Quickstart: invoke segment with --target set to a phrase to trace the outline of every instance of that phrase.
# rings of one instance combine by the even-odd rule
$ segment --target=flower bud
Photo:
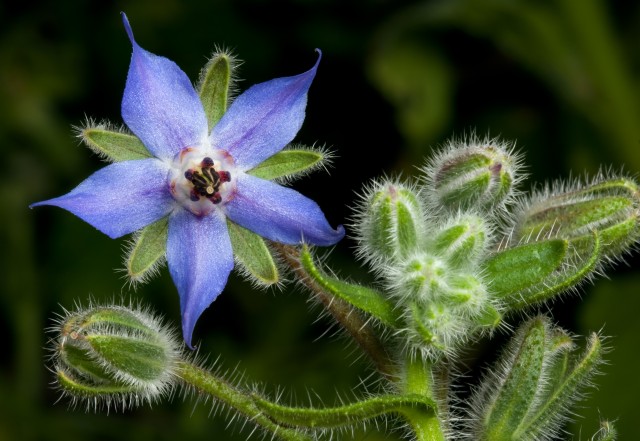
[[[624,178],[609,178],[598,177],[593,183],[580,187],[574,184],[571,189],[559,182],[551,188],[537,194],[521,205],[519,217],[513,229],[512,243],[555,237],[570,240],[579,255],[587,254],[591,247],[591,238],[595,232],[599,235],[601,244],[600,254],[606,258],[614,258],[629,250],[640,237],[640,189],[634,181]]]
[[[405,262],[398,266],[397,270],[390,276],[392,283],[399,297],[406,298],[417,301],[428,302],[434,299],[437,292],[447,285],[447,276],[449,272],[447,263],[442,259],[436,256],[425,253],[420,253],[413,256]]]
[[[513,152],[513,147],[493,139],[480,140],[473,137],[467,142],[450,141],[445,150],[432,159],[423,170],[427,184],[429,198],[438,207],[443,207],[453,211],[471,208],[488,210],[504,203],[512,193],[512,189],[519,178],[516,174],[519,167],[519,158]]]
[[[483,219],[475,215],[467,214],[456,219],[448,226],[442,229],[437,235],[433,243],[433,248],[434,252],[443,257],[455,267],[460,267],[474,265],[482,256],[485,250],[485,245],[487,241],[488,229]]]
[[[419,246],[419,240],[425,229],[424,222],[424,215],[419,198],[414,189],[402,183],[396,182],[382,182],[374,184],[363,198],[361,206],[361,212],[357,217],[355,225],[358,229],[359,243],[360,247],[359,252],[360,256],[367,260],[374,262],[405,257]]]
[[[572,354],[574,346],[570,336],[561,329],[553,327],[546,317],[535,317],[522,325],[493,369],[488,372],[472,400],[471,414],[467,421],[469,431],[473,439],[511,439],[515,440],[534,439],[555,439],[570,415],[570,408],[583,394],[584,389],[602,361],[602,348],[600,338],[594,334],[590,337],[585,350],[579,357]]]
[[[445,354],[453,353],[461,342],[466,339],[467,323],[463,318],[458,316],[443,304],[439,303],[422,304],[414,302],[410,307],[406,317],[408,329],[408,340],[413,349],[417,349],[430,358],[435,359]]]
[[[53,355],[58,384],[63,392],[75,398],[86,399],[88,405],[96,405],[101,400],[108,406],[115,401],[120,401],[123,407],[130,404],[154,400],[171,389],[174,378],[174,370],[180,355],[180,346],[172,331],[165,329],[160,322],[146,311],[118,306],[91,306],[85,310],[67,313],[54,330],[57,334],[54,341]]]

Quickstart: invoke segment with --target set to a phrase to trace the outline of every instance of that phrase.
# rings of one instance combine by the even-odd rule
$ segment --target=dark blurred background
[[[122,275],[121,251],[127,239],[113,241],[65,211],[54,208],[27,209],[29,203],[64,194],[103,164],[73,137],[72,125],[81,125],[87,116],[121,124],[119,108],[131,51],[118,12],[126,11],[141,46],[173,60],[194,80],[215,45],[232,49],[242,61],[239,89],[276,77],[301,73],[315,61],[314,47],[325,54],[310,93],[306,121],[296,141],[331,147],[338,155],[330,174],[318,173],[295,183],[296,188],[320,203],[332,224],[347,223],[361,185],[382,173],[414,176],[425,155],[451,136],[474,132],[516,140],[531,173],[523,188],[555,178],[596,173],[601,163],[636,175],[640,168],[640,3],[598,0],[453,0],[449,1],[357,0],[295,0],[272,2],[256,0],[180,1],[176,0],[86,1],[61,0],[54,2],[1,2],[0,9],[0,199],[3,211],[0,216],[0,331],[5,343],[0,372],[0,440],[236,440],[246,439],[250,431],[234,423],[227,427],[227,414],[210,416],[211,404],[181,398],[125,412],[86,413],[84,406],[69,409],[67,400],[58,402],[45,363],[46,329],[56,314],[91,296],[98,301],[134,297],[153,307],[175,325],[179,324],[179,300],[165,268],[160,276],[131,294]],[[221,297],[204,313],[195,331],[195,341],[222,370],[237,371],[272,393],[280,387],[293,402],[334,404],[364,391],[360,381],[372,372],[353,346],[333,334],[318,339],[329,325],[307,302],[305,293],[293,290],[259,292],[235,275]],[[574,440],[590,438],[601,417],[618,420],[621,440],[640,439],[636,411],[640,388],[638,358],[640,327],[638,256],[631,258],[594,284],[553,304],[554,320],[579,335],[602,329],[612,349],[593,390],[571,429]],[[341,273],[358,280],[370,280],[352,256],[354,243],[347,239],[336,247],[328,262]],[[466,363],[471,379],[494,355],[496,342],[484,342],[489,355]],[[370,440],[396,439],[399,435],[366,430],[344,439]]]

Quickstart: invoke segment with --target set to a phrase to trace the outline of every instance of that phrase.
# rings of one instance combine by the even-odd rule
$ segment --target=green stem
[[[185,361],[181,361],[178,366],[177,373],[184,383],[194,388],[199,392],[210,396],[229,406],[249,420],[266,431],[270,432],[272,436],[287,441],[311,441],[313,438],[299,431],[278,424],[266,416],[260,408],[256,405],[253,397],[233,386],[227,382],[215,376],[210,372]]]
[[[417,356],[408,355],[405,361],[404,374],[401,380],[402,393],[419,395],[439,404],[435,413],[432,408],[415,408],[406,409],[402,413],[414,432],[417,441],[445,441],[444,430],[441,423],[441,419],[446,410],[442,408],[445,401],[439,395],[444,388],[437,387],[446,383],[446,371],[435,367],[432,363]]]
[[[341,406],[330,408],[308,408],[283,406],[269,401],[259,396],[254,396],[255,402],[259,408],[263,409],[272,419],[288,426],[292,426],[312,428],[333,428],[351,425],[389,413],[406,414],[418,409],[432,412],[435,406],[434,402],[422,396],[416,395],[407,396],[397,395],[381,395]]]
[[[312,292],[314,296],[347,332],[375,364],[379,372],[389,378],[393,372],[393,367],[387,352],[374,329],[362,316],[358,311],[345,301],[329,293],[308,274],[300,262],[301,256],[300,250],[293,246],[275,243],[272,244],[283,260],[294,272],[298,279],[302,283]]]

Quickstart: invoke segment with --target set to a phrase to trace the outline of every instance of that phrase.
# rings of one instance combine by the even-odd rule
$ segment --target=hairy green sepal
[[[139,139],[133,135],[117,131],[110,130],[100,126],[95,127],[88,127],[82,130],[80,134],[81,138],[90,149],[111,161],[116,162],[149,158],[153,157]]]
[[[399,313],[387,299],[378,291],[358,284],[345,282],[335,277],[328,276],[315,266],[312,255],[308,247],[304,245],[300,257],[302,266],[310,277],[319,285],[327,291],[357,308],[371,315],[387,325],[395,328],[399,326]]]
[[[199,86],[199,95],[203,105],[208,122],[210,131],[222,117],[227,110],[229,89],[232,78],[232,69],[233,65],[231,57],[225,53],[217,53],[208,61],[202,71]]]
[[[230,221],[227,221],[228,230],[230,235],[233,250],[235,258],[243,267],[248,275],[254,280],[263,285],[270,285],[279,282],[279,274],[278,269],[271,252],[261,236]]]
[[[281,151],[270,157],[246,173],[253,176],[269,180],[286,177],[298,174],[303,173],[320,165],[323,161],[327,159],[327,155],[321,151],[317,151],[309,149],[287,149]]]
[[[127,274],[133,282],[138,282],[143,281],[151,275],[157,267],[158,263],[164,258],[166,251],[166,245],[168,233],[168,217],[165,217],[145,227],[134,236],[133,241],[126,260],[126,264]]]
[[[527,288],[534,286],[543,281],[559,268],[567,252],[568,241],[558,239],[532,243],[514,247],[498,253],[488,259],[484,266],[491,289],[498,298],[507,298]]]
[[[580,396],[580,392],[589,382],[601,360],[601,346],[599,338],[595,334],[590,337],[584,354],[578,359],[568,358],[573,344],[567,333],[558,328],[554,328],[546,317],[536,317],[523,324],[510,343],[505,353],[485,380],[474,399],[474,408],[482,410],[473,423],[474,438],[483,441],[521,441],[546,438],[557,432],[569,414],[570,407]]]

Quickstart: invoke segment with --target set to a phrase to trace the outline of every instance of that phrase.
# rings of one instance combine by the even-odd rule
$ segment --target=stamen
[[[218,175],[221,183],[230,182],[231,178],[231,174],[227,171],[221,171],[217,173],[219,174]]]
[[[171,183],[172,194],[189,210],[198,216],[207,214],[213,209],[213,205],[221,204],[233,197],[233,193],[235,186],[232,179],[233,167],[230,172],[226,169],[233,166],[233,160],[226,152],[216,151],[215,155],[207,156],[200,154],[197,149],[186,148],[181,151],[179,158],[178,171],[184,176],[177,176]]]
[[[206,168],[208,168],[213,167],[214,163],[213,159],[209,157],[205,157],[202,161],[201,163],[201,167]]]

